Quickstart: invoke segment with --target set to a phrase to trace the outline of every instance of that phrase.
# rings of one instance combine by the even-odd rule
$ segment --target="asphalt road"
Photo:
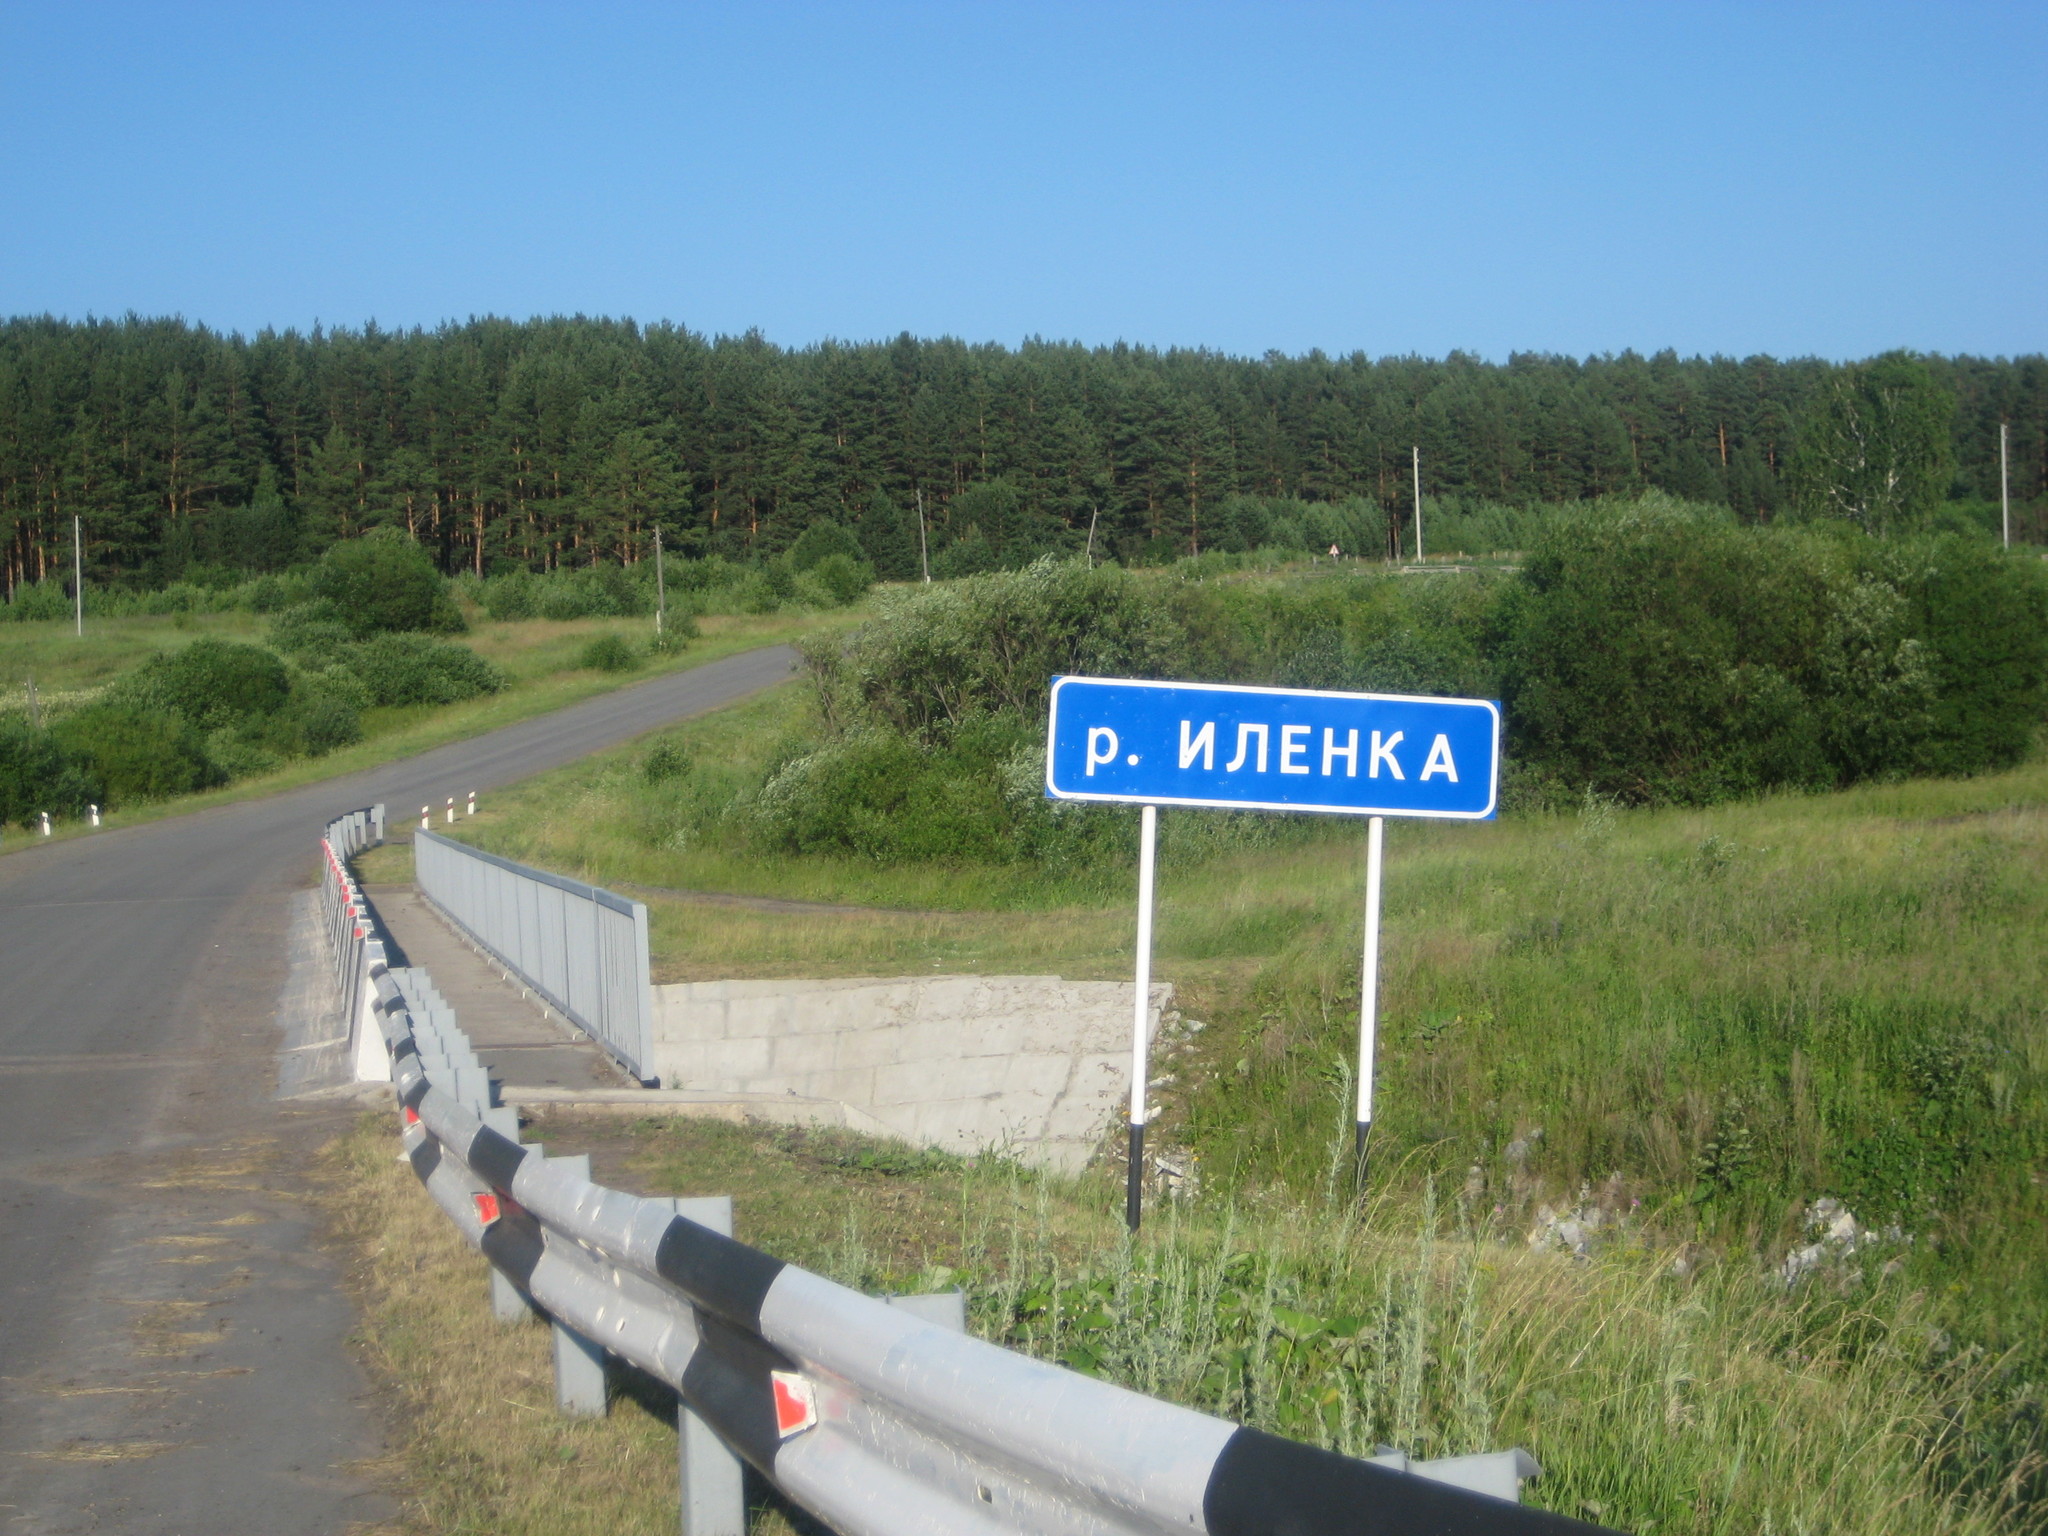
[[[508,784],[788,678],[795,653],[777,646],[675,673],[401,762],[287,793],[0,857],[0,1533],[159,1532],[296,1536],[378,1524],[394,1516],[378,1410],[344,1344],[352,1320],[337,1256],[321,1250],[308,1171],[312,1151],[346,1121],[346,1111],[274,1098],[278,1008],[294,894],[314,882],[319,830],[335,813],[383,799],[397,822],[415,807]]]

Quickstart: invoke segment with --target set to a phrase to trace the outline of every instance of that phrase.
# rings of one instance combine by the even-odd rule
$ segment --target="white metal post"
[[[2009,484],[2008,477],[2008,424],[2002,421],[2000,425],[2001,493],[2003,543],[2006,548],[2010,547]]]
[[[1134,1007],[1128,1149],[1129,1161],[1126,1209],[1127,1226],[1134,1232],[1139,1228],[1142,1208],[1142,1167],[1148,1075],[1149,1016],[1156,850],[1157,806],[1142,806],[1136,942],[1136,979]]]
[[[924,583],[928,584],[931,579],[929,566],[928,545],[921,487],[915,491],[919,524],[922,571]]]
[[[1412,448],[1413,484],[1416,544],[1416,557],[1418,562],[1422,561],[1424,552],[1422,501],[1419,472],[1419,445]]]
[[[82,525],[80,517],[74,514],[74,584],[75,606],[75,634],[82,639]]]
[[[656,631],[658,637],[664,633],[665,625],[665,586],[661,529],[657,523],[654,530],[654,540],[657,574],[657,614]]]
[[[1365,1185],[1372,1108],[1376,1035],[1384,818],[1370,817],[1368,829],[1363,954],[1361,981],[1361,1016],[1357,1092],[1355,1151],[1359,1189]]]

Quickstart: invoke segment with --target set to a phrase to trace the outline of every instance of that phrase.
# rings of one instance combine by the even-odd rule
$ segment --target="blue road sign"
[[[1046,781],[1048,797],[1066,800],[1446,819],[1488,819],[1497,811],[1501,726],[1499,706],[1491,701],[1062,676],[1052,683]]]

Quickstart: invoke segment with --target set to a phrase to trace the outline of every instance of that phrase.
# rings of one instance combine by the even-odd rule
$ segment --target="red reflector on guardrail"
[[[502,1214],[500,1196],[494,1192],[480,1192],[474,1194],[473,1198],[478,1217],[482,1225],[487,1228],[501,1218]]]
[[[408,1106],[404,1110],[404,1121],[407,1126],[420,1124],[420,1116],[415,1108]]]
[[[811,1427],[817,1422],[815,1390],[811,1384],[795,1372],[771,1371],[771,1381],[779,1435],[786,1438]]]

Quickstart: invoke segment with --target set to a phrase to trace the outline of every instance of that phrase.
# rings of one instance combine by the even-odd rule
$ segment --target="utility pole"
[[[1416,557],[1418,562],[1422,561],[1424,552],[1422,501],[1419,467],[1419,445],[1412,448],[1415,529],[1416,541]]]
[[[74,585],[75,607],[75,634],[82,639],[82,526],[80,516],[74,513]]]
[[[925,519],[922,497],[921,487],[915,492],[919,524],[921,560],[924,583],[929,584],[931,580]]]
[[[662,534],[660,526],[657,522],[654,529],[654,541],[657,576],[657,613],[656,630],[658,638],[664,633],[665,623],[665,586],[663,564]]]
[[[1099,516],[1099,504],[1091,507],[1091,519],[1087,542],[1086,557],[1087,568],[1092,569],[1092,545],[1096,530],[1097,520]]]
[[[2010,545],[2009,485],[2008,478],[2008,423],[2001,421],[2000,428],[2001,491],[2002,525],[2004,546],[2009,549]]]

